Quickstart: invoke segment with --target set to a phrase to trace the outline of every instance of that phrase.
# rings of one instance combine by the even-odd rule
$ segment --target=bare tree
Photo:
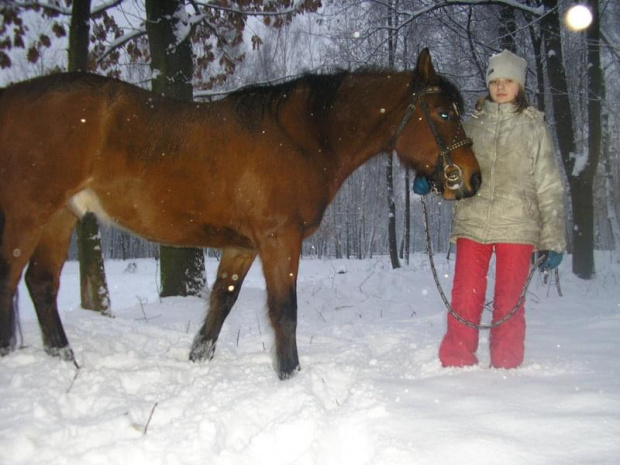
[[[157,93],[182,100],[193,100],[192,78],[193,74],[193,57],[188,34],[181,32],[189,27],[188,21],[183,0],[147,0],[145,4],[146,8],[146,30],[148,35],[151,55],[151,67],[153,72],[152,89]],[[161,297],[176,296],[200,295],[206,285],[206,275],[204,263],[204,255],[202,249],[169,247],[161,245],[160,250],[160,276],[161,280],[160,293]]]
[[[76,229],[79,258],[80,276],[80,292],[82,308],[98,311],[107,315],[111,315],[109,292],[105,273],[100,234],[98,224],[95,215],[87,212],[77,223]],[[90,21],[91,5],[91,0],[73,0],[69,38],[68,59],[68,71],[88,71]]]

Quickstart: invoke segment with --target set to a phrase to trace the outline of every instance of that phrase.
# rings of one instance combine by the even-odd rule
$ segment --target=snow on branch
[[[390,31],[396,33],[405,28],[415,20],[433,11],[447,7],[458,6],[504,5],[514,8],[526,13],[539,17],[545,15],[545,7],[542,5],[537,7],[533,7],[522,3],[516,0],[445,0],[420,8],[414,11],[397,11],[392,8],[395,14],[405,19],[399,24],[391,27],[387,26],[376,27],[375,31]],[[372,3],[385,5],[389,7],[386,3],[381,0],[368,0]],[[372,35],[372,32],[367,35]]]
[[[14,1],[12,6],[20,8],[40,8],[55,12],[61,15],[68,16],[72,15],[72,7],[65,7],[52,3],[44,1]],[[102,13],[121,4],[125,0],[110,0],[99,5],[92,9],[90,16],[93,18],[98,16]]]
[[[468,6],[491,5],[495,4],[508,6],[526,13],[536,16],[542,16],[545,12],[545,7],[542,5],[535,7],[522,3],[516,0],[443,0],[411,12],[412,11],[394,11],[400,16],[407,17],[407,23],[423,15],[435,10],[453,6]],[[389,6],[379,0],[371,0],[371,3],[382,4]]]
[[[197,1],[192,3],[202,7],[232,13],[249,16],[281,16],[298,13],[297,7],[288,8],[283,10],[271,11],[247,11],[236,8],[226,7],[213,4],[209,2],[201,2]]]
[[[134,29],[126,34],[125,34],[111,42],[109,46],[105,49],[101,56],[97,59],[97,63],[101,63],[104,58],[111,53],[116,49],[121,47],[130,41],[136,38],[146,34],[146,28],[144,27]]]
[[[90,13],[91,19],[100,15],[104,12],[117,6],[121,4],[125,0],[110,0],[106,2],[99,5],[98,5],[91,10],[91,15]]]
[[[57,13],[62,15],[69,16],[72,14],[72,9],[60,6],[52,3],[41,1],[14,1],[12,6],[20,8],[41,8],[56,12]]]
[[[488,5],[495,4],[508,6],[536,16],[540,16],[544,14],[546,8],[542,5],[535,7],[522,3],[516,0],[444,0],[443,2],[435,4],[433,7],[434,9],[457,5]],[[412,14],[417,16],[417,11]]]

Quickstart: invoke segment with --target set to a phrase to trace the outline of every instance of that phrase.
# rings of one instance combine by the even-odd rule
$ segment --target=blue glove
[[[560,253],[552,251],[539,251],[540,255],[544,257],[543,261],[539,266],[539,271],[546,271],[554,269],[558,267],[562,261],[563,257],[563,253]]]
[[[414,193],[420,195],[424,195],[428,194],[431,190],[431,185],[427,177],[420,175],[416,175],[413,184],[412,188]]]

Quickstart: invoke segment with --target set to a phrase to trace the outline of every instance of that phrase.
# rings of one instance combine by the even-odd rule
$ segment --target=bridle
[[[437,130],[437,128],[430,115],[429,108],[424,97],[430,94],[437,94],[443,92],[439,86],[427,86],[418,92],[414,92],[412,96],[412,100],[408,107],[406,112],[392,140],[394,144],[407,125],[413,115],[418,104],[419,104],[425,119],[434,137],[439,150],[439,154],[434,173],[431,182],[437,191],[437,182],[442,171],[445,179],[445,187],[451,190],[456,190],[462,187],[463,183],[463,173],[461,168],[452,161],[450,153],[461,147],[471,146],[473,143],[471,139],[465,135],[464,129],[460,123],[454,135],[452,142],[447,146]]]

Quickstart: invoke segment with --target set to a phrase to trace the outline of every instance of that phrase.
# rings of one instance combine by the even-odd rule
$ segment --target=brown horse
[[[308,76],[281,85],[252,87],[211,103],[190,103],[163,97],[119,81],[88,74],[57,74],[17,84],[0,91],[0,349],[2,356],[15,349],[14,293],[25,265],[29,263],[25,279],[39,319],[45,351],[69,361],[74,357],[61,323],[56,304],[60,275],[76,219],[88,212],[153,241],[171,245],[223,248],[222,256],[205,321],[193,343],[189,359],[196,361],[212,358],[221,326],[236,300],[247,272],[257,255],[261,258],[267,291],[269,316],[275,332],[277,372],[281,379],[291,376],[299,367],[296,339],[297,304],[296,284],[302,240],[318,229],[323,213],[343,182],[355,169],[376,154],[395,151],[405,165],[431,178],[447,200],[473,196],[480,183],[479,167],[462,129],[456,106],[463,104],[455,87],[435,73],[428,50],[421,52],[414,72],[366,72]]]

